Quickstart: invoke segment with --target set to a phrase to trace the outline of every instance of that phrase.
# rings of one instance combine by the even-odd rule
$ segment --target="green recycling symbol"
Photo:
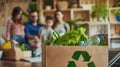
[[[91,58],[91,57],[88,53],[87,51],[75,51],[72,57],[72,59],[76,60],[77,62],[79,58],[81,55],[82,55],[84,59],[84,62],[88,62],[88,65],[87,63],[88,67],[96,67],[93,61],[91,62],[89,62]],[[69,67],[77,67],[74,61],[69,61],[68,65],[66,66]]]

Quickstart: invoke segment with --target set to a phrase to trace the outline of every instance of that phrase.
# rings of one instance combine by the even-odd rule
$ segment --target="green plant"
[[[116,0],[116,3],[114,3],[113,7],[120,7],[120,1],[118,0]]]
[[[92,15],[91,13],[92,18],[98,17],[97,18],[103,17],[101,18],[105,19],[108,14],[107,4],[102,4],[100,5],[96,5],[92,7]]]
[[[27,49],[25,45],[26,44],[20,44],[20,46],[18,47],[20,47],[22,51],[26,51]]]
[[[82,27],[76,29],[74,29],[70,31],[65,33],[63,36],[58,36],[60,35],[56,32],[53,32],[52,37],[50,40],[45,41],[47,45],[51,44],[55,46],[78,46],[80,41],[82,41],[86,42],[88,38],[88,37],[85,33],[86,29]]]
[[[74,26],[78,25],[76,23],[82,19],[75,19],[77,20],[72,20],[66,21],[69,25],[71,28],[75,29],[76,27]]]
[[[36,11],[39,12],[39,10],[38,11],[37,4],[34,3],[33,4],[31,3],[31,4],[30,3],[27,10],[27,12],[23,11],[23,16],[27,17],[29,19],[29,14],[28,14],[30,11]],[[28,12],[28,13],[27,13]]]
[[[69,25],[71,27],[73,28],[71,29],[76,29],[81,27],[86,28],[88,27],[88,24],[87,23],[81,24],[77,24],[77,22],[78,22],[82,19],[78,18],[80,19],[66,21]]]
[[[35,3],[31,4],[33,3],[29,4],[29,6],[27,10],[28,12],[33,11],[39,11],[37,7],[37,4]]]
[[[114,13],[116,16],[120,15],[120,10],[118,9],[114,11]]]
[[[45,0],[44,2],[45,6],[47,5],[51,6],[49,5],[52,5],[52,0]]]

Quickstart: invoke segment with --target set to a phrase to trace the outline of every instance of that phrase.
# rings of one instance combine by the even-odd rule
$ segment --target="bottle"
[[[80,41],[80,44],[78,45],[82,46],[86,46],[85,42],[84,41]]]

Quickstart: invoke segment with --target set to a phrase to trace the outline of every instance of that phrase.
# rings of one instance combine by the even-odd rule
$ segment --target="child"
[[[53,17],[49,16],[47,16],[45,20],[45,26],[41,28],[40,27],[39,34],[40,40],[42,40],[42,36],[44,36],[44,40],[47,40],[51,38],[53,31],[52,27],[54,20],[53,22]]]
[[[36,44],[36,47],[39,49],[36,50],[36,54],[40,55],[41,53],[41,49],[42,39],[43,37],[45,41],[46,40],[50,39],[53,32],[53,29],[51,28],[53,24],[53,18],[51,16],[47,16],[45,20],[45,26],[40,28],[39,31],[38,38],[39,36],[40,40],[38,44]]]

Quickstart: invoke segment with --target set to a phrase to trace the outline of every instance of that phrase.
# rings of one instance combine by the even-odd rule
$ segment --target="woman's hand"
[[[5,39],[6,43],[7,42],[11,40],[8,38]]]

